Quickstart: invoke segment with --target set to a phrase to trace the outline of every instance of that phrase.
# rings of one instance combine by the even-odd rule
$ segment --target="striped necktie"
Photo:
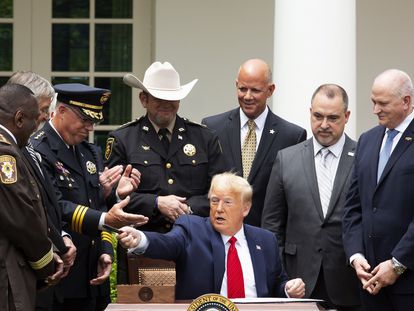
[[[26,149],[30,155],[38,169],[38,170],[43,177],[43,172],[40,165],[41,157],[34,149],[33,146],[30,141],[29,141],[27,145],[26,144]]]
[[[333,187],[332,182],[332,178],[329,166],[328,165],[328,157],[331,153],[329,149],[323,148],[319,151],[320,157],[318,163],[317,170],[318,168],[317,175],[318,185],[323,216],[325,217],[327,213],[329,205]]]

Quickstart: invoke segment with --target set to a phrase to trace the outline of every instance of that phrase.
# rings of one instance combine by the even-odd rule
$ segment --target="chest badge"
[[[89,161],[87,161],[86,164],[87,171],[91,174],[95,174],[96,172],[96,166],[93,162]]]
[[[195,155],[196,153],[196,149],[194,145],[190,144],[186,144],[183,148],[183,152],[188,156],[191,157]]]

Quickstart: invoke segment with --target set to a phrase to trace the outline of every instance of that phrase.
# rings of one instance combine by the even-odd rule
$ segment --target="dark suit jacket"
[[[42,174],[31,156],[25,147],[21,149],[23,154],[32,168],[33,172],[38,184],[42,186],[40,190],[42,194],[42,198],[43,204],[47,212],[48,226],[48,233],[56,251],[59,255],[63,255],[68,251],[61,234],[63,225],[61,218],[61,213],[57,198],[50,178],[46,171]],[[41,308],[42,310],[46,310],[52,307],[54,295],[60,296],[55,286],[51,286],[37,291],[36,300],[36,308]]]
[[[323,269],[325,283],[330,299],[337,305],[347,306],[359,304],[358,281],[352,268],[346,264],[346,258],[341,241],[342,229],[341,225],[343,208],[353,165],[356,142],[346,137],[345,144],[340,159],[334,182],[331,198],[326,217],[323,216],[319,193],[314,157],[313,138],[294,146],[281,150],[278,154],[269,180],[263,213],[262,226],[278,235],[287,274],[290,278],[301,277],[306,285],[306,298],[310,296],[315,287],[321,267]]]
[[[209,218],[185,215],[179,218],[170,232],[166,234],[151,232],[145,232],[149,240],[149,246],[145,253],[147,257],[172,260],[176,262],[177,279],[176,292],[176,299],[193,299],[201,295],[209,293],[220,293],[225,267],[225,248],[220,234],[213,229]],[[280,261],[276,239],[271,232],[245,224],[244,229],[249,248],[252,261],[258,297],[276,296],[285,297],[284,287],[287,279]]]
[[[412,121],[401,137],[390,157],[384,169],[381,178],[377,184],[377,172],[380,148],[385,131],[384,126],[378,126],[361,135],[358,143],[353,176],[344,211],[343,226],[343,238],[345,250],[348,258],[358,252],[364,254],[372,268],[381,262],[392,258],[393,256],[409,269],[389,288],[396,293],[414,293],[414,190],[414,121]]]
[[[249,214],[245,219],[245,223],[256,226],[260,226],[262,212],[266,190],[271,170],[278,151],[285,148],[298,143],[306,139],[306,130],[281,118],[276,115],[269,109],[262,135],[248,180],[253,188],[253,198],[252,207]],[[227,166],[227,170],[234,170],[240,175],[242,175],[242,167],[240,137],[240,107],[230,111],[203,119],[202,123],[213,130],[217,131]]]

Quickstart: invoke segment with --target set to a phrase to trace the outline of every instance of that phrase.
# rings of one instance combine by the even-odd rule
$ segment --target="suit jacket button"
[[[373,209],[373,213],[376,213],[377,209],[375,206]]]
[[[168,184],[172,185],[174,182],[174,180],[172,179],[168,179]]]
[[[92,246],[96,245],[95,244],[95,240],[92,240],[91,243]]]
[[[171,163],[166,163],[165,167],[168,169],[170,169],[172,167]]]

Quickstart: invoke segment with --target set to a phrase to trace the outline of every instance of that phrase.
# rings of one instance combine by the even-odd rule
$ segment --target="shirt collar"
[[[235,234],[233,236],[236,237],[237,241],[243,241],[245,239],[244,226],[242,225],[241,229]],[[228,243],[229,240],[232,236],[228,236],[228,235],[221,234],[222,239],[224,244]]]
[[[323,146],[313,137],[314,157],[318,154],[320,150],[324,148],[328,148],[331,153],[337,158],[340,156],[344,146],[345,142],[345,134],[343,133],[339,140],[334,144],[330,146],[327,147]]]
[[[260,132],[264,127],[267,116],[269,110],[267,106],[266,106],[264,111],[256,118],[254,119],[256,127]],[[249,119],[245,114],[241,108],[240,109],[240,128],[242,128],[245,126],[247,126],[247,123]]]
[[[9,134],[12,138],[16,144],[16,146],[17,144],[18,146],[17,141],[15,137],[7,128],[0,124],[0,128],[1,128]]]

